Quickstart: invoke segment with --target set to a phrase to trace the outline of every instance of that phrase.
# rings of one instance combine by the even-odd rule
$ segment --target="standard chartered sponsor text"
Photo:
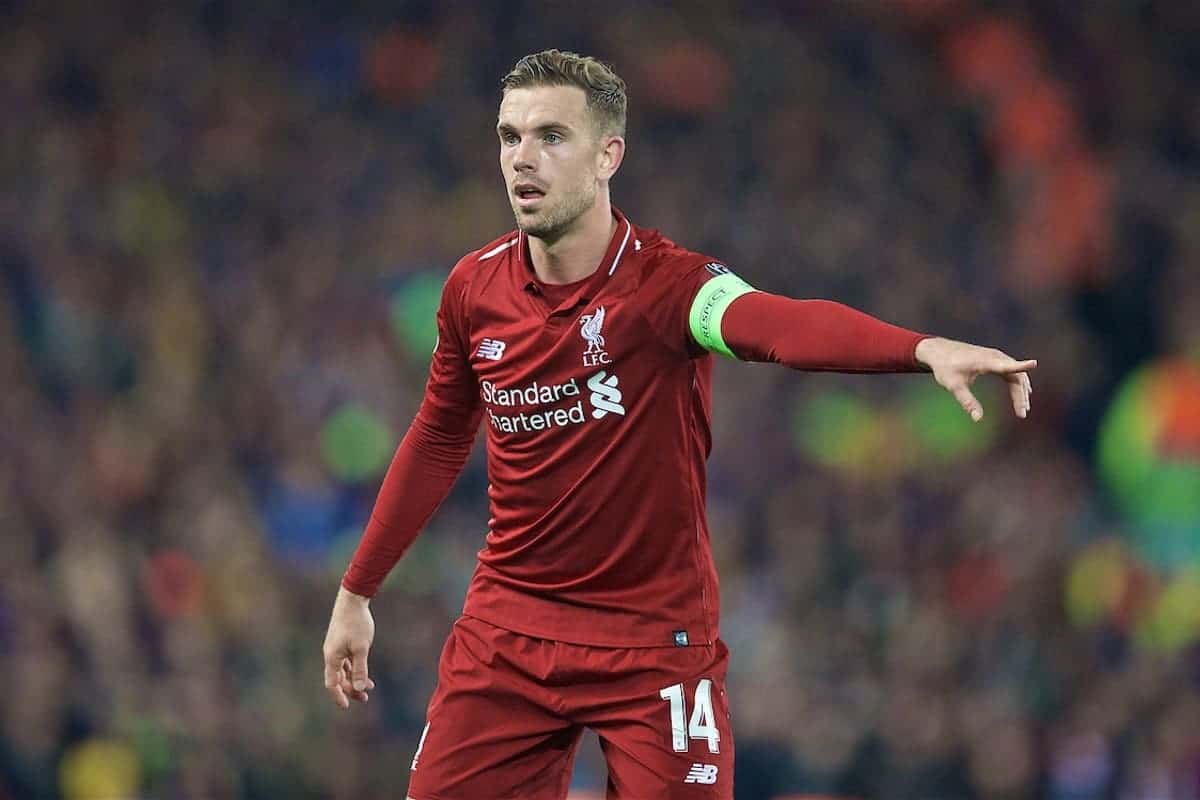
[[[524,387],[509,389],[497,386],[486,380],[481,383],[481,393],[484,401],[490,405],[504,406],[509,407],[523,405],[531,405],[558,402],[563,396],[580,396],[580,389],[574,377],[564,383],[545,385],[535,381]]]
[[[481,382],[481,395],[492,425],[498,430],[507,433],[533,432],[585,422],[587,418],[581,399],[568,406],[550,409],[540,409],[512,414],[496,413],[492,407],[510,408],[520,406],[537,406],[553,404],[567,398],[580,396],[580,386],[574,377],[563,383],[545,385],[535,381],[525,386],[516,388],[504,388],[487,381]]]
[[[529,413],[522,413],[510,415],[497,414],[489,408],[487,409],[492,425],[501,431],[509,433],[541,431],[551,427],[564,427],[569,424],[578,424],[586,421],[582,401],[577,401],[569,407]]]

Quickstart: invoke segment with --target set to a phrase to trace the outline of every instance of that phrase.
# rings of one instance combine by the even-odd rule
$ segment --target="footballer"
[[[366,699],[374,686],[366,665],[375,630],[369,600],[453,486],[481,425],[486,430],[489,525],[462,611],[445,643],[423,733],[411,763],[408,800],[564,800],[582,730],[595,730],[607,761],[609,800],[732,799],[734,744],[725,682],[729,653],[720,637],[718,584],[705,512],[706,462],[711,446],[711,380],[714,355],[808,370],[866,373],[929,372],[976,422],[984,412],[969,385],[983,374],[1006,381],[1016,416],[1029,413],[1033,360],[1017,360],[998,350],[909,331],[831,301],[790,299],[751,287],[720,258],[695,252],[630,219],[611,203],[610,182],[625,158],[626,90],[621,77],[595,58],[550,49],[522,58],[504,78],[496,131],[501,169],[517,228],[461,258],[448,275],[437,314],[438,338],[422,403],[388,470],[363,537],[341,582],[324,645],[325,686],[340,708]]]

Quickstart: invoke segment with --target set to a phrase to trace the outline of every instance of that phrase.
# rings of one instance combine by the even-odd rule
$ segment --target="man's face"
[[[594,204],[599,186],[601,141],[587,106],[584,90],[571,86],[539,86],[507,90],[500,105],[497,130],[500,146],[500,162],[518,227],[528,235],[551,241],[565,233],[580,216]]]

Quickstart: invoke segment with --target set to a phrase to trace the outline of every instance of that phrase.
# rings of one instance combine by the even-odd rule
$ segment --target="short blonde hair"
[[[522,57],[501,81],[502,91],[537,86],[574,86],[585,91],[587,105],[601,133],[625,137],[627,103],[626,84],[610,66],[592,57],[555,49],[550,49]]]

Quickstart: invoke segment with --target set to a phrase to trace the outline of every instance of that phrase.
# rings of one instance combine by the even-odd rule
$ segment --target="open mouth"
[[[535,202],[545,196],[545,191],[537,187],[525,184],[527,185],[519,185],[514,188],[514,195],[523,203]]]

